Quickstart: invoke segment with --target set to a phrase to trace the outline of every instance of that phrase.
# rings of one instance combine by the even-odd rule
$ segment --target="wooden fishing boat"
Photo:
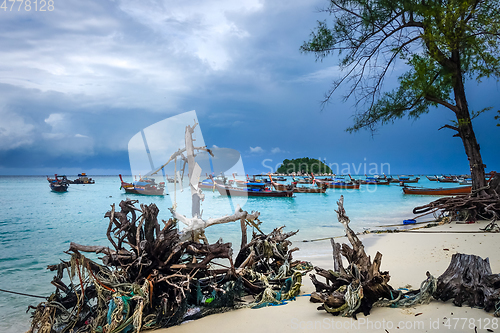
[[[121,174],[119,175],[121,182],[121,188],[123,188],[127,194],[155,195],[164,195],[165,182],[160,182],[158,185],[153,178],[141,178],[137,181],[130,183],[124,182]]]
[[[472,179],[468,178],[462,178],[460,179],[459,180],[459,184],[462,185],[472,185]]]
[[[271,183],[275,189],[275,190],[280,191],[287,191],[291,189],[292,189],[294,193],[325,193],[327,188],[326,186],[318,187],[309,187],[303,186],[297,187],[295,181],[291,184],[282,184],[271,181]]]
[[[198,187],[202,189],[208,189],[213,190],[214,188],[214,178],[212,177],[208,178],[203,180],[204,181],[199,182]],[[218,177],[215,178],[215,183],[217,183],[223,185],[224,185],[224,181],[227,181],[227,178],[218,176]]]
[[[86,173],[80,173],[82,174],[78,174],[78,176],[79,178],[72,181],[72,184],[95,184],[95,180],[94,180],[86,175]]]
[[[352,178],[350,174],[348,175],[352,183],[358,184],[369,185],[389,185],[391,181],[384,176],[384,178],[374,177],[365,177],[367,178],[363,180],[361,179],[356,179]]]
[[[418,183],[420,177],[416,177],[412,179],[410,177],[404,176],[399,176],[398,179],[399,183]]]
[[[66,192],[69,186],[69,182],[66,176],[64,175],[59,175],[55,174],[55,178],[51,178],[47,177],[51,190],[55,192]]]
[[[453,176],[441,176],[443,177],[438,177],[437,180],[438,182],[453,183],[458,183],[459,181],[457,177]]]
[[[426,178],[430,181],[438,181],[438,177],[436,176],[426,176]]]
[[[325,193],[327,188],[328,188],[327,186],[319,187],[313,188],[315,187],[298,186],[294,188],[293,192],[296,193]]]
[[[221,184],[215,184],[215,188],[218,190],[221,195],[226,196],[236,196],[269,197],[293,197],[293,189],[285,191],[273,191],[266,189],[265,190],[259,189],[240,188],[236,187],[220,185]]]
[[[202,189],[213,189],[214,187],[214,183],[212,179],[206,179],[198,183],[198,187]]]
[[[361,188],[359,183],[348,182],[350,183],[344,182],[326,181],[315,179],[315,182],[317,186],[321,188],[324,187],[335,189],[357,189]]]
[[[472,186],[468,186],[449,188],[429,188],[411,187],[405,186],[403,189],[404,194],[427,195],[465,195],[471,193]]]
[[[313,179],[311,178],[301,178],[295,179],[297,178],[293,177],[293,181],[298,183],[299,184],[311,184],[313,183]]]

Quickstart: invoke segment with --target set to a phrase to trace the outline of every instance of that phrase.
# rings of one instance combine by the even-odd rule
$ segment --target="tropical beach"
[[[286,331],[399,332],[498,332],[500,311],[500,225],[500,105],[498,100],[500,72],[500,2],[491,0],[369,1],[320,0],[279,2],[271,0],[141,1],[57,1],[4,0],[0,5],[0,207],[0,333],[113,333],[217,331],[224,332]]]
[[[331,331],[354,332],[437,332],[447,331],[458,332],[490,332],[486,329],[498,330],[499,319],[481,309],[466,307],[457,307],[450,302],[432,301],[428,304],[405,308],[374,308],[369,316],[358,315],[357,320],[332,315],[325,312],[316,310],[318,304],[309,302],[309,296],[301,296],[285,305],[258,309],[243,309],[228,313],[214,315],[164,330],[158,330],[163,333],[170,332],[202,331],[209,327],[215,327],[222,332],[231,332],[237,327],[238,331],[245,332],[284,330],[302,332],[324,332]],[[456,253],[474,254],[484,258],[489,258],[493,272],[500,272],[500,260],[493,255],[499,248],[497,234],[477,232],[486,225],[485,220],[475,224],[448,224],[412,232],[403,232],[395,234],[378,234],[364,235],[360,237],[366,247],[366,252],[373,257],[378,250],[383,254],[382,270],[389,270],[391,277],[390,284],[397,288],[410,285],[417,289],[426,278],[426,270],[435,276],[442,274],[448,266],[452,255]],[[333,270],[332,251],[329,240],[317,242],[293,244],[300,247],[300,259],[310,260],[314,265]],[[306,278],[301,289],[301,295],[309,294],[315,290],[313,284]],[[347,242],[346,237],[335,241]]]
[[[293,238],[291,247],[299,247],[293,259],[309,262],[325,269],[333,269],[331,237],[338,243],[348,243],[342,225],[338,222],[335,209],[341,195],[345,197],[346,213],[351,220],[350,226],[354,229],[365,246],[366,253],[373,258],[377,251],[383,254],[381,271],[390,271],[390,286],[418,289],[428,270],[436,278],[446,270],[454,253],[473,254],[490,260],[492,273],[499,273],[500,263],[493,255],[498,249],[497,234],[480,231],[487,225],[487,221],[468,224],[454,222],[430,228],[422,228],[434,220],[428,216],[417,219],[417,224],[404,225],[403,220],[413,218],[412,207],[429,203],[429,197],[404,195],[399,184],[387,186],[362,185],[361,190],[329,189],[323,194],[309,194],[297,193],[293,198],[250,198],[243,208],[261,211],[262,229],[265,233],[284,224],[286,232],[300,230]],[[72,242],[89,245],[107,245],[105,231],[107,224],[103,216],[112,204],[127,197],[137,198],[141,203],[155,202],[162,212],[171,205],[172,198],[126,194],[116,186],[119,179],[115,176],[95,176],[95,185],[71,185],[65,194],[46,191],[45,195],[36,199],[30,197],[30,202],[48,202],[39,215],[18,214],[26,204],[18,200],[18,195],[26,195],[21,186],[17,195],[2,196],[2,202],[10,208],[2,225],[3,234],[0,239],[3,247],[1,278],[3,289],[43,296],[54,292],[50,282],[54,274],[45,268],[69,257],[64,253]],[[210,325],[216,325],[220,331],[230,331],[244,323],[247,330],[284,328],[301,331],[334,329],[332,325],[351,325],[352,319],[336,316],[317,310],[318,304],[309,302],[309,295],[315,290],[307,273],[303,278],[299,296],[288,304],[257,309],[241,309],[209,316],[166,329],[170,331],[197,330]],[[358,315],[356,323],[383,322],[394,324],[394,330],[403,320],[405,325],[417,325],[410,330],[425,331],[439,318],[439,329],[449,329],[446,319],[460,318],[460,323],[450,322],[452,328],[457,325],[456,331],[469,331],[469,320],[476,320],[475,327],[494,328],[493,313],[464,306],[460,308],[449,302],[433,300],[427,305],[418,305],[408,308],[373,308],[369,316]],[[29,315],[25,313],[27,306],[36,304],[37,300],[25,296],[4,294],[0,304],[3,310],[2,332],[25,332],[29,324]],[[230,241],[236,250],[239,246],[241,234],[239,222],[208,227],[206,235],[211,243],[221,237],[225,242]],[[223,198],[219,193],[208,190],[202,207],[207,217],[219,216],[226,210]],[[43,177],[23,177],[26,188],[38,183],[41,188],[48,187]],[[18,187],[18,177],[0,177],[3,188]],[[374,331],[376,326],[341,326],[348,331]],[[79,210],[60,209],[59,200],[64,200],[68,206],[74,206],[74,200],[81,202]],[[19,226],[28,224],[32,227],[21,234],[15,232]],[[53,217],[41,225],[35,221],[43,220],[47,213]],[[423,177],[422,186],[428,186],[432,183]],[[27,249],[26,255],[20,255],[18,247]],[[395,233],[378,232],[397,229],[402,231]],[[159,216],[167,220],[169,214],[165,212]],[[99,206],[101,211],[87,209]],[[44,255],[35,255],[34,250]],[[463,327],[465,317],[468,323]],[[426,326],[420,327],[422,320]],[[282,215],[287,217],[285,224]],[[58,237],[53,239],[56,230]]]

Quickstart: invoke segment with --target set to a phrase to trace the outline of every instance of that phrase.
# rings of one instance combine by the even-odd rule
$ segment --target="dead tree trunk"
[[[500,299],[500,274],[492,274],[488,257],[485,260],[478,256],[458,253],[453,255],[450,264],[445,272],[438,278],[437,288],[432,297],[445,301],[452,299],[454,304],[461,307],[463,303],[471,307],[477,307],[484,308],[486,312],[494,309],[495,305]]]

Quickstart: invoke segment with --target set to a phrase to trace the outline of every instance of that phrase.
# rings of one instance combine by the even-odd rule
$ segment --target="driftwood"
[[[500,274],[492,274],[488,258],[484,259],[477,256],[458,253],[453,255],[450,264],[447,269],[438,279],[437,288],[433,295],[437,299],[444,301],[452,299],[454,304],[458,306],[465,304],[471,307],[477,307],[482,308],[486,311],[496,310],[495,316],[500,316],[500,312],[495,307],[500,300]]]
[[[311,302],[324,303],[317,309],[326,311],[335,315],[352,316],[356,319],[356,313],[362,312],[368,316],[374,303],[381,298],[391,299],[391,293],[393,289],[388,283],[390,279],[389,271],[380,272],[382,255],[378,251],[373,261],[366,254],[362,243],[348,225],[350,221],[346,215],[343,205],[343,195],[338,202],[338,210],[336,210],[339,222],[344,225],[345,231],[352,248],[346,244],[339,245],[332,240],[334,271],[315,267],[316,274],[326,279],[326,283],[318,281],[314,274],[309,274],[317,292],[311,294]],[[348,267],[344,268],[341,255],[347,259]]]
[[[489,181],[486,187],[474,191],[469,195],[441,198],[422,206],[415,207],[413,213],[422,216],[430,214],[449,215],[452,221],[461,218],[472,221],[475,221],[480,218],[487,220],[492,220],[492,225],[487,227],[487,230],[493,230],[498,231],[498,228],[493,228],[496,221],[498,220],[500,212],[500,174],[495,174]]]
[[[207,245],[208,241],[205,236],[205,229],[212,225],[227,223],[241,220],[245,221],[246,220],[253,221],[259,218],[260,212],[255,212],[249,213],[243,210],[237,205],[235,214],[227,216],[205,220],[198,216],[192,218],[188,218],[178,213],[173,208],[169,208],[173,217],[185,225],[186,227],[181,231],[180,236],[181,240],[191,240],[197,242],[202,239]]]
[[[189,232],[181,232],[177,229],[178,215],[168,221],[158,222],[158,208],[153,204],[136,207],[137,201],[128,199],[119,203],[120,211],[115,211],[115,204],[104,216],[110,219],[106,233],[111,246],[93,246],[71,243],[67,252],[72,258],[47,268],[57,273],[52,282],[57,289],[46,301],[34,308],[31,331],[48,333],[71,330],[81,332],[120,332],[129,327],[136,331],[175,325],[185,320],[235,308],[244,294],[256,296],[256,302],[246,306],[262,306],[295,297],[300,290],[301,272],[309,269],[304,263],[292,261],[292,253],[298,249],[289,249],[291,242],[287,239],[297,232],[283,233],[283,226],[266,235],[259,230],[258,212],[250,214],[239,209],[232,220],[239,220],[242,225],[242,246],[236,258],[236,267],[233,261],[233,251],[231,243],[225,243],[220,240],[212,244],[204,243],[182,238]],[[83,252],[101,255],[102,265],[84,257]],[[246,239],[246,226],[254,227],[260,234],[254,234],[250,243]],[[69,281],[64,281],[64,272],[68,272]]]

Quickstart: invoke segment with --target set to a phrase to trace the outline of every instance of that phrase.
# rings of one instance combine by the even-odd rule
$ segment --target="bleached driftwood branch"
[[[241,209],[240,205],[236,205],[236,211],[234,214],[216,218],[212,218],[205,220],[196,216],[192,218],[188,218],[185,216],[176,212],[173,208],[169,208],[173,217],[185,225],[186,227],[180,231],[180,237],[181,241],[191,240],[198,241],[201,239],[208,244],[207,240],[204,233],[206,228],[212,225],[227,223],[237,221],[243,219],[252,221],[258,218],[261,212],[255,212],[249,213]]]

